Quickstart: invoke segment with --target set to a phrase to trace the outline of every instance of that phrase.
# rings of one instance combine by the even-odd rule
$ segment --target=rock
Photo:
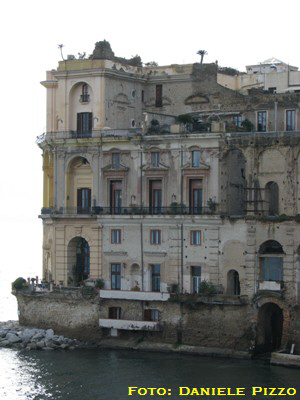
[[[60,348],[63,349],[68,349],[69,345],[67,344],[61,344]]]
[[[22,340],[19,336],[14,333],[10,333],[9,331],[6,336],[6,340],[8,340],[10,344],[21,342]]]
[[[54,331],[51,329],[47,329],[46,331],[45,338],[48,339],[52,339],[54,336]]]
[[[0,338],[5,338],[7,333],[7,330],[5,329],[0,329]]]
[[[51,347],[43,347],[42,350],[52,351],[51,350],[53,351],[55,349]]]
[[[36,343],[29,343],[26,348],[26,349],[31,350],[36,350],[37,348]]]
[[[44,333],[40,332],[37,333],[32,337],[31,342],[37,342],[41,340],[42,339],[44,339],[45,335]]]
[[[8,340],[4,340],[0,342],[0,347],[6,347],[10,346],[10,342]]]
[[[45,341],[43,340],[36,342],[36,345],[37,349],[43,349],[41,348],[45,347]]]

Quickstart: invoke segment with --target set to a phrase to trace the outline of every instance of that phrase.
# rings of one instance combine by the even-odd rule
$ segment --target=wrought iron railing
[[[213,209],[209,207],[187,207],[183,205],[173,207],[141,207],[137,206],[125,207],[103,207],[99,206],[89,207],[62,207],[58,209],[52,208],[42,208],[41,212],[44,216],[46,214],[55,215],[60,215],[58,214],[67,215],[210,215],[214,215],[220,214],[216,208]]]

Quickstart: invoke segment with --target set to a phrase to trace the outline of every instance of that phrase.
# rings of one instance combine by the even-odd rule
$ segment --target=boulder
[[[19,336],[14,333],[10,333],[9,331],[6,336],[6,340],[8,340],[10,344],[18,343],[22,341],[22,340]]]

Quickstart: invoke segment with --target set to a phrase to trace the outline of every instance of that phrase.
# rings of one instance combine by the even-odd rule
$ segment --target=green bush
[[[19,277],[12,283],[12,288],[15,289],[22,289],[24,285],[26,282],[25,278]]]
[[[208,296],[216,294],[217,291],[215,287],[212,282],[206,281],[205,280],[200,283],[198,293],[201,295],[206,295]]]
[[[96,279],[95,284],[95,288],[99,289],[103,289],[104,287],[104,280],[102,279]]]

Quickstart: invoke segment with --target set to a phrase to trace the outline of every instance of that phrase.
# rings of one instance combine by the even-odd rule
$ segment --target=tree
[[[208,54],[206,50],[200,50],[197,52],[198,56],[199,54],[201,58],[200,63],[201,65],[203,62],[203,60],[204,56]]]

